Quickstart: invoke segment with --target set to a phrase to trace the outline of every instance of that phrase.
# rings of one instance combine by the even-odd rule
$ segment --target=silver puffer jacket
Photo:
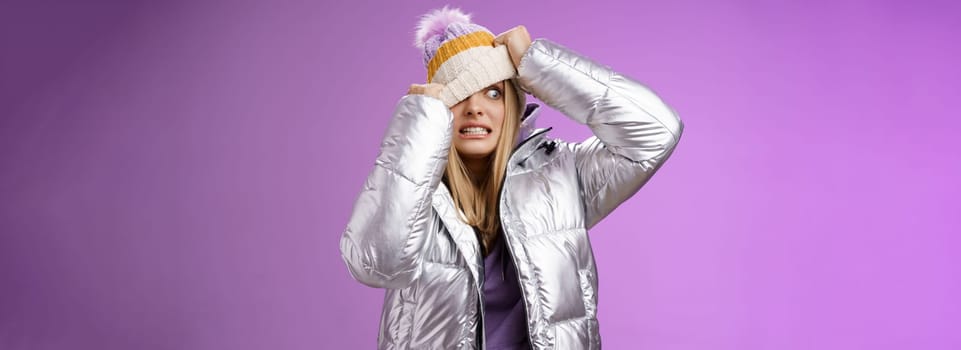
[[[529,104],[522,125],[522,137],[510,160],[499,205],[505,240],[515,263],[527,313],[530,342],[534,349],[600,349],[596,310],[597,274],[587,231],[638,190],[649,180],[674,150],[684,126],[670,107],[645,86],[546,39],[537,39],[522,59],[517,79],[523,89],[569,117],[591,128],[595,136],[580,143],[568,143],[546,137],[545,130],[531,130],[538,106]],[[377,344],[380,349],[484,349],[482,301],[483,258],[473,229],[460,221],[450,193],[441,181],[451,142],[452,114],[440,100],[420,95],[407,95],[400,100],[381,145],[381,151],[357,201],[339,247],[352,276],[367,286],[387,288]]]

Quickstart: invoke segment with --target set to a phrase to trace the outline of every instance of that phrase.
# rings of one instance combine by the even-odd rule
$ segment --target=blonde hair
[[[456,207],[462,211],[462,220],[474,228],[484,254],[487,255],[491,247],[495,242],[501,227],[499,211],[499,197],[505,176],[508,161],[515,146],[525,102],[523,92],[518,89],[512,80],[505,80],[503,92],[505,113],[501,133],[489,165],[487,174],[473,174],[478,178],[474,180],[452,142],[444,179],[450,190]]]

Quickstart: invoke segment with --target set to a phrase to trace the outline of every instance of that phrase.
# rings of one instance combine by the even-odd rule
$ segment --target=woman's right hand
[[[411,95],[417,94],[424,95],[440,99],[440,94],[444,87],[444,85],[436,83],[431,83],[427,84],[412,84],[406,94]]]

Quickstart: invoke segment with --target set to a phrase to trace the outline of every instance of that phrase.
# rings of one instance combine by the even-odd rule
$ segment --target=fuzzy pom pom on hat
[[[445,87],[441,93],[441,100],[450,107],[487,87],[500,81],[513,78],[516,74],[516,70],[511,60],[506,45],[494,46],[494,34],[486,28],[471,22],[471,17],[458,9],[445,7],[428,12],[421,17],[416,32],[415,46],[424,51],[424,63],[428,72],[427,83],[442,83]]]

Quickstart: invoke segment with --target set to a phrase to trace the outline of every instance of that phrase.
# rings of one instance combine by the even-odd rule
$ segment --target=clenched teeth
[[[460,130],[461,134],[472,135],[479,135],[488,134],[490,131],[485,128],[479,127],[468,127]]]

